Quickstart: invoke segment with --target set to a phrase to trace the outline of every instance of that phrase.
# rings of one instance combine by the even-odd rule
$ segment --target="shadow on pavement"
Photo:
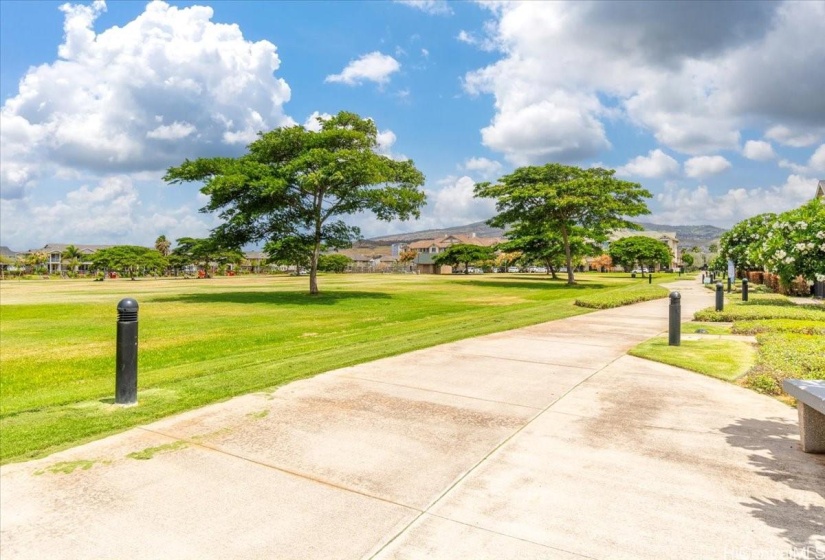
[[[759,419],[740,419],[721,430],[731,446],[754,451],[747,459],[759,474],[793,489],[811,492],[825,499],[825,456],[803,453],[794,437],[798,429],[797,425],[779,418]],[[795,546],[803,547],[812,545],[825,548],[825,507],[798,503],[790,499],[776,499],[768,497],[752,497],[750,502],[741,503],[751,509],[751,515],[768,525],[782,530],[782,536]]]

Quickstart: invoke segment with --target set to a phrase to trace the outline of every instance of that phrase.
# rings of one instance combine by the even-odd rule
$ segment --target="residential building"
[[[408,248],[421,253],[437,254],[449,247],[458,244],[466,244],[489,247],[502,242],[502,238],[492,238],[478,237],[475,233],[468,235],[448,235],[441,238],[416,241],[409,244]]]
[[[31,249],[23,254],[40,253],[45,253],[48,259],[46,263],[47,269],[49,273],[61,273],[69,270],[64,264],[63,252],[72,244],[62,244],[50,243],[39,249]],[[76,244],[74,245],[85,257],[89,257],[98,250],[113,247],[113,245],[94,245]],[[87,270],[91,262],[87,260],[82,260],[80,267],[81,272]]]
[[[438,266],[433,262],[433,257],[451,246],[459,244],[466,244],[487,247],[491,247],[502,242],[502,238],[496,238],[478,237],[475,233],[468,235],[448,235],[442,238],[423,240],[417,241],[409,244],[408,248],[418,253],[414,262],[419,273],[428,274],[450,274],[453,268],[449,266]]]

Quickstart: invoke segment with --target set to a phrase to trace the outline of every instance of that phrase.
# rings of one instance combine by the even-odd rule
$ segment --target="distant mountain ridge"
[[[505,235],[505,230],[488,226],[484,221],[464,225],[438,229],[432,229],[406,233],[375,237],[363,241],[358,245],[367,247],[390,244],[399,242],[408,243],[420,240],[437,238],[449,235],[470,235],[474,233],[480,237],[501,237]],[[646,230],[675,232],[682,248],[694,246],[706,247],[711,243],[716,243],[723,233],[728,230],[709,225],[693,225],[677,226],[639,222],[635,222]]]

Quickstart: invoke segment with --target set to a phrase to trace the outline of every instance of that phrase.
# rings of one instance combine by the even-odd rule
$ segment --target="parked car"
[[[520,269],[517,267],[508,267],[507,270],[508,273],[516,273],[520,272]]]

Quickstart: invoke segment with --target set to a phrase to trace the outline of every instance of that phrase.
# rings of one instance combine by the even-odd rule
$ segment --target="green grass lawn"
[[[755,363],[756,350],[752,344],[734,340],[705,339],[697,340],[682,340],[680,346],[669,346],[667,338],[657,337],[638,345],[629,352],[631,355],[660,362],[679,367],[728,381],[732,381],[748,372]]]
[[[325,275],[320,280],[322,294],[309,297],[306,277],[240,277],[205,280],[10,281],[0,282],[0,431],[0,462],[27,459],[174,413],[244,393],[264,389],[329,370],[442,343],[588,312],[572,303],[582,295],[613,290],[637,282],[624,275],[578,274],[576,287],[538,275],[507,274],[476,276],[398,275]],[[127,408],[113,406],[117,301],[132,296],[140,303],[139,370],[139,406]]]

